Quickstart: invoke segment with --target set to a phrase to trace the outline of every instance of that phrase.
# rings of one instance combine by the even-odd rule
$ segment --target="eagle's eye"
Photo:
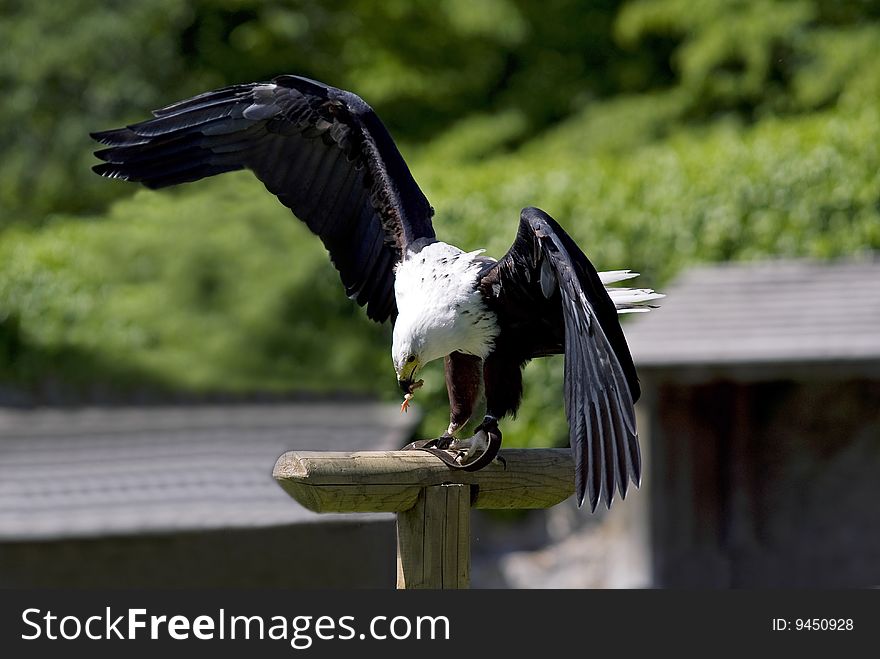
[[[415,361],[416,359],[417,358],[413,355],[411,355],[407,357],[406,363],[411,363]]]

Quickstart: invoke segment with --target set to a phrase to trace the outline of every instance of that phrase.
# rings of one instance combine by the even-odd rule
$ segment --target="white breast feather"
[[[482,357],[487,356],[499,331],[494,314],[487,309],[476,286],[478,274],[484,263],[476,259],[484,250],[465,252],[447,243],[437,242],[424,247],[419,253],[410,255],[396,267],[395,294],[399,313],[394,332],[395,344],[410,342],[414,351],[422,355],[424,361],[437,359],[457,350]]]

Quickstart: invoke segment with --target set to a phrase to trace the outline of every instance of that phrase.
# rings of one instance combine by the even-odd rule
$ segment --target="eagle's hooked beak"
[[[420,366],[420,361],[416,358],[415,360],[406,362],[398,374],[398,383],[401,389],[404,394],[411,394],[422,385],[422,380],[414,381],[415,375]]]

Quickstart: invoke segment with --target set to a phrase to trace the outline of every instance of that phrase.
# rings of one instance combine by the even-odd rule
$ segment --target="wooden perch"
[[[394,512],[398,514],[398,588],[467,588],[469,577],[469,508],[499,509],[548,508],[573,495],[574,468],[570,449],[505,449],[499,454],[502,459],[477,472],[452,470],[436,457],[423,451],[329,452],[288,451],[278,459],[273,474],[281,486],[304,507],[316,512]]]
[[[499,454],[506,464],[494,463],[479,471],[473,472],[450,470],[442,461],[426,452],[419,451],[373,452],[289,452],[278,458],[273,475],[287,492],[305,507],[316,512],[400,512],[413,508],[423,487],[435,485],[456,484],[476,486],[472,495],[474,508],[499,509],[548,508],[573,495],[573,465],[570,449],[504,449]]]

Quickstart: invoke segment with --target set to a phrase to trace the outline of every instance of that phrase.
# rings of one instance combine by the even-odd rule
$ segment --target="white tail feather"
[[[629,270],[619,270],[598,273],[601,281],[614,304],[619,314],[628,313],[647,312],[653,307],[645,303],[663,298],[666,296],[651,289],[637,288],[625,288],[607,287],[607,284],[613,283],[637,277],[639,273],[635,273]]]
[[[598,272],[602,284],[605,285],[633,278],[639,276],[639,273],[633,272],[630,270],[618,270],[614,271]]]

